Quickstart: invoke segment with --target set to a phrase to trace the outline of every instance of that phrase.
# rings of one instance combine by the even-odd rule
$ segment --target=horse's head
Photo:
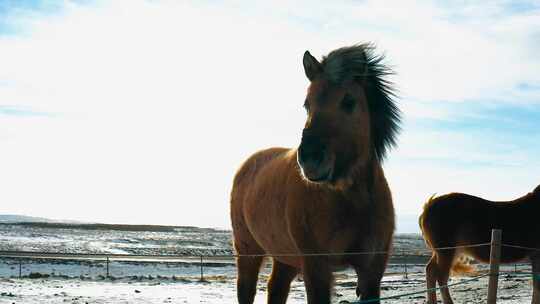
[[[304,177],[309,181],[334,185],[349,185],[355,172],[365,166],[370,161],[378,161],[383,159],[389,146],[394,145],[399,122],[399,111],[392,98],[394,95],[389,83],[383,78],[392,72],[381,63],[384,57],[373,54],[373,47],[367,43],[338,49],[329,54],[320,62],[306,50],[303,59],[304,70],[310,82],[304,106],[307,112],[307,120],[303,129],[301,143],[298,149],[298,161]]]

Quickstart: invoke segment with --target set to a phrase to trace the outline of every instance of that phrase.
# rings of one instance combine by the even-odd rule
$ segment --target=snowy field
[[[0,303],[129,303],[236,303],[234,277],[219,276],[208,278],[206,282],[201,282],[196,279],[126,279],[112,280],[108,279],[88,280],[58,278],[36,279],[0,279]],[[500,280],[499,287],[499,298],[498,303],[529,303],[532,292],[531,278],[503,275]],[[382,296],[389,296],[423,290],[425,283],[423,274],[412,274],[406,279],[402,276],[396,276],[386,277],[382,285]],[[485,303],[487,295],[487,278],[483,278],[478,281],[453,287],[451,291],[456,303]],[[344,304],[355,300],[355,281],[338,277],[333,294],[333,302]],[[288,303],[305,303],[305,294],[302,282],[295,280],[292,285]],[[421,293],[397,299],[384,301],[384,303],[425,303],[425,294]],[[265,283],[265,278],[261,277],[255,303],[265,303],[266,292]],[[468,278],[454,278],[450,281],[454,283]]]
[[[233,260],[229,258],[212,258],[213,255],[231,254],[230,231],[184,227],[166,231],[128,231],[65,229],[10,225],[0,225],[0,251],[11,250],[45,252],[139,255],[143,254],[190,255],[195,257],[169,261],[145,260],[110,260],[108,277],[105,259],[36,259],[0,258],[0,303],[221,303],[236,303],[235,284],[236,273]],[[419,235],[396,235],[394,249],[397,255],[392,259],[382,284],[382,297],[424,290],[425,286],[424,264],[427,257],[423,241]],[[530,303],[532,288],[530,275],[514,274],[514,264],[502,268],[506,273],[501,276],[499,287],[499,303]],[[484,303],[487,295],[487,277],[477,281],[452,287],[451,291],[456,303]],[[346,303],[355,301],[356,277],[350,269],[335,272],[336,282],[333,292],[333,303]],[[299,277],[293,283],[288,303],[305,303],[305,292],[303,283]],[[261,272],[256,303],[265,303],[266,291],[266,280],[270,272],[270,265],[266,265]],[[421,293],[391,300],[383,303],[425,303],[425,294]],[[519,265],[517,271],[530,272],[530,265]],[[201,265],[198,255],[205,255],[203,262],[203,281],[201,281]],[[451,283],[459,282],[470,277],[452,278]]]

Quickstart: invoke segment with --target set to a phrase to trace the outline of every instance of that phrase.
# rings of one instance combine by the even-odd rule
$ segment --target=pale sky
[[[532,1],[500,1],[479,5],[464,1],[404,1],[389,3],[378,1],[266,1],[142,1],[12,1],[0,0],[0,213],[18,214],[95,222],[188,225],[229,228],[229,196],[233,175],[243,160],[256,150],[273,146],[297,147],[305,117],[302,107],[308,83],[300,61],[306,49],[318,58],[336,48],[361,42],[374,42],[397,73],[392,79],[399,89],[399,104],[404,116],[398,147],[390,152],[384,164],[398,217],[398,232],[417,232],[417,218],[426,199],[434,193],[465,192],[494,200],[511,199],[531,191],[540,181],[540,6]]]

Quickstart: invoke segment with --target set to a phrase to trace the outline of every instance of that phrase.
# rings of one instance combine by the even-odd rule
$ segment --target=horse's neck
[[[375,200],[382,195],[388,192],[388,188],[382,167],[377,161],[372,161],[364,166],[358,168],[356,172],[354,172],[352,185],[346,194],[349,197],[358,201],[361,206],[373,205],[376,204]]]
[[[395,215],[391,193],[386,180],[381,164],[378,162],[373,162],[368,168],[371,170],[359,174],[349,195],[350,197],[349,201],[352,203],[359,214],[371,214],[365,220],[364,227],[371,227],[378,230],[381,226],[392,227],[388,232],[391,236],[395,228]]]

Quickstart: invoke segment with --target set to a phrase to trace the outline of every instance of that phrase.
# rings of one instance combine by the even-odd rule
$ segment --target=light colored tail
[[[431,205],[436,195],[437,194],[433,194],[424,205],[423,207],[423,211],[419,218],[419,224],[422,234],[423,237],[427,247],[433,250],[433,248],[434,248],[432,244],[430,231],[427,225],[426,220],[426,214],[428,209]]]
[[[471,260],[468,256],[464,255],[460,255],[454,262],[452,266],[451,271],[452,275],[458,275],[471,274],[476,273],[476,268],[472,265],[470,264],[470,260]]]

